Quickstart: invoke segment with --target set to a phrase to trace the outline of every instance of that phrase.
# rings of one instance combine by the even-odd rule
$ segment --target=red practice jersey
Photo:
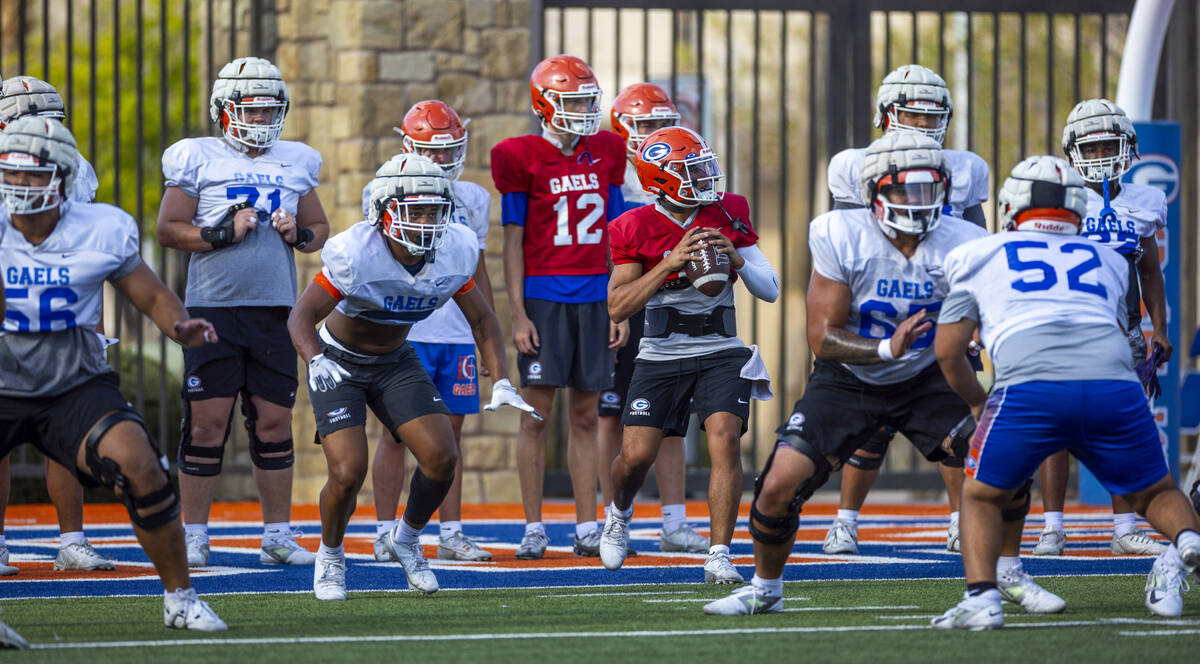
[[[595,135],[581,138],[573,155],[566,156],[540,135],[529,135],[504,139],[491,150],[491,165],[494,182],[500,194],[523,193],[529,196],[523,244],[525,276],[562,276],[607,274],[608,237],[606,212],[610,184],[618,187],[624,182],[625,164],[625,143],[613,132],[602,131]]]

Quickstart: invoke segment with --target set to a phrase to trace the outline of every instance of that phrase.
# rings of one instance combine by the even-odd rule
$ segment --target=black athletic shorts
[[[100,486],[95,480],[77,470],[77,457],[79,448],[92,428],[103,416],[112,411],[133,409],[119,391],[119,380],[115,371],[96,376],[64,393],[53,397],[23,398],[0,396],[0,458],[8,455],[11,450],[21,444],[30,443],[45,455],[73,471],[85,486]]]
[[[182,395],[185,400],[196,401],[220,397],[231,397],[243,391],[287,408],[294,406],[297,385],[297,357],[287,327],[289,307],[188,307],[191,317],[205,318],[214,326],[219,338],[219,342],[192,349],[184,348],[184,376]]]
[[[729,412],[742,419],[741,434],[746,432],[750,405],[751,382],[740,377],[741,369],[752,355],[748,347],[721,351],[685,359],[659,361],[637,359],[622,420],[624,426],[647,426],[662,429],[666,436],[685,436],[691,413],[696,413],[702,425],[706,418],[716,412]]]
[[[630,333],[630,337],[626,345],[617,350],[614,378],[612,388],[604,391],[600,395],[598,412],[599,416],[621,416],[623,412],[634,370],[634,365],[640,342],[643,336],[645,312],[643,308],[628,319]]]
[[[804,396],[796,403],[790,419],[778,429],[798,434],[827,455],[835,455],[844,461],[885,426],[893,427],[908,438],[929,461],[938,461],[946,456],[940,445],[951,429],[969,413],[968,405],[948,386],[936,362],[911,379],[892,385],[873,385],[862,381],[838,363],[817,359]]]
[[[540,345],[537,355],[518,354],[518,365],[522,386],[542,386],[569,387],[584,391],[600,391],[609,389],[613,384],[614,366],[614,352],[608,348],[609,320],[606,301],[586,303],[565,303],[536,299],[525,299],[526,314],[537,329]]]

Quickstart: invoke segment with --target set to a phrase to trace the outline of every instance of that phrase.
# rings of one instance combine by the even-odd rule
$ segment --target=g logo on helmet
[[[644,147],[641,154],[643,160],[649,162],[657,162],[668,156],[673,149],[667,142],[657,142]]]
[[[632,401],[630,405],[632,410],[640,412],[643,412],[649,409],[650,403],[647,399],[639,398]]]

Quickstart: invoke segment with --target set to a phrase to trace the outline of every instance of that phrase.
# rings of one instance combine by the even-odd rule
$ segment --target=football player
[[[646,136],[661,128],[678,125],[680,116],[670,98],[660,87],[650,83],[635,83],[623,89],[614,100],[610,116],[612,129],[625,141],[627,156],[622,194],[626,210],[654,204],[656,196],[642,189],[636,168],[637,153]],[[685,487],[686,481],[686,459],[683,437],[670,435],[662,440],[654,465],[662,507],[663,528],[660,534],[660,550],[668,552],[706,553],[710,545],[710,540],[696,532],[686,520]],[[644,328],[644,310],[639,310],[629,318],[629,340],[618,350],[613,387],[600,393],[598,474],[603,501],[606,506],[612,502],[611,463],[620,450],[622,435],[621,416]]]
[[[754,297],[773,303],[779,295],[778,276],[757,246],[746,198],[724,192],[724,179],[712,150],[700,135],[684,127],[668,127],[649,134],[639,149],[637,170],[643,188],[656,196],[655,204],[636,208],[620,216],[610,227],[614,270],[609,283],[609,315],[619,322],[645,308],[645,332],[639,348],[622,420],[624,426],[621,450],[612,465],[613,495],[600,543],[600,556],[606,569],[619,569],[627,556],[633,500],[657,454],[664,435],[682,436],[694,411],[705,430],[712,465],[708,495],[712,541],[704,567],[705,582],[740,583],[744,581],[728,557],[742,484],[740,439],[746,433],[754,380],[766,378],[762,361],[737,338],[732,276],[717,296],[702,294],[680,270],[696,251],[713,244]]]
[[[801,507],[851,455],[883,426],[896,427],[932,462],[948,455],[940,446],[947,433],[970,413],[966,403],[950,388],[936,365],[933,349],[934,321],[948,287],[941,268],[946,253],[963,243],[987,234],[982,228],[943,212],[949,174],[939,143],[915,132],[889,132],[869,146],[860,167],[862,200],[871,201],[871,208],[833,210],[811,221],[809,241],[814,267],[807,293],[807,334],[816,358],[809,384],[788,420],[778,430],[778,442],[755,482],[749,529],[754,540],[756,574],[750,585],[704,607],[705,613],[727,615],[782,612],[782,573],[793,546]],[[1062,600],[1038,586],[1022,569],[1017,555],[1026,502],[1020,502],[1005,529],[1005,545],[1015,561],[1001,576],[1002,590],[1031,613],[1062,611]]]
[[[424,557],[418,535],[451,489],[458,453],[447,407],[414,350],[405,339],[411,325],[426,318],[452,298],[469,323],[495,382],[489,411],[507,403],[537,416],[507,380],[502,334],[497,319],[473,279],[478,261],[478,236],[469,226],[451,222],[452,188],[441,167],[417,153],[394,156],[378,170],[372,183],[370,218],[333,237],[322,252],[323,268],[300,296],[288,322],[294,345],[307,364],[311,401],[330,474],[320,497],[322,539],[314,571],[314,592],[319,600],[346,599],[344,534],[367,471],[368,448],[365,430],[366,406],[412,451],[418,461],[403,517],[389,535],[389,548],[397,554],[410,587],[428,595],[438,590],[437,580]],[[319,333],[314,326],[324,320]]]
[[[1112,248],[1127,259],[1130,265],[1126,307],[1127,319],[1121,323],[1126,330],[1135,366],[1147,359],[1147,342],[1142,330],[1142,305],[1143,301],[1153,326],[1151,341],[1161,349],[1158,359],[1166,363],[1174,350],[1168,338],[1165,290],[1155,232],[1166,226],[1167,206],[1164,193],[1156,187],[1119,181],[1137,155],[1137,136],[1130,121],[1122,109],[1106,99],[1091,99],[1078,103],[1070,114],[1063,132],[1062,147],[1068,159],[1087,184],[1087,210],[1080,231],[1083,236]],[[1061,555],[1065,546],[1063,510],[1069,477],[1069,461],[1065,450],[1047,459],[1041,470],[1045,524],[1033,555]],[[1133,506],[1114,493],[1112,500],[1114,528],[1110,551],[1117,554],[1160,554],[1166,547],[1138,528]]]
[[[163,615],[167,627],[209,631],[226,629],[225,623],[199,598],[190,583],[179,516],[179,498],[166,472],[167,463],[139,417],[119,391],[117,374],[106,362],[102,342],[94,330],[98,324],[105,282],[109,282],[173,341],[192,348],[219,341],[211,323],[192,316],[140,258],[136,220],[114,206],[71,200],[78,157],[74,136],[56,119],[28,116],[8,124],[0,138],[0,197],[9,217],[0,245],[7,308],[0,343],[0,457],[27,441],[90,485],[111,487],[127,508],[136,537],[158,573],[165,587]]]
[[[1124,330],[1129,261],[1111,249],[1077,236],[1089,211],[1085,182],[1066,161],[1050,156],[1037,156],[1019,162],[997,196],[1006,232],[962,245],[945,258],[945,269],[950,289],[941,309],[935,348],[946,381],[966,400],[978,425],[969,441],[963,492],[963,557],[967,586],[962,602],[931,622],[935,628],[984,629],[1002,627],[1003,569],[1002,524],[1010,515],[1004,505],[1026,489],[1037,466],[1052,453],[1067,449],[1090,468],[1109,491],[1121,495],[1174,543],[1154,562],[1146,587],[1146,606],[1155,615],[1180,616],[1186,574],[1200,565],[1200,525],[1187,497],[1177,488],[1164,460],[1153,415],[1133,368]],[[995,380],[990,395],[980,385],[964,354],[977,328],[995,364]]]
[[[452,486],[439,509],[439,559],[482,561],[492,560],[492,554],[481,548],[463,532],[461,517],[463,460],[461,438],[465,415],[479,412],[478,384],[474,343],[471,327],[455,303],[449,302],[410,328],[407,337],[450,412],[450,421],[459,455]],[[452,222],[465,225],[475,233],[479,251],[478,261],[473,278],[479,291],[494,311],[493,294],[485,262],[486,240],[489,222],[490,194],[478,184],[459,179],[465,160],[468,135],[464,123],[450,106],[439,100],[420,101],[408,110],[398,131],[402,135],[405,152],[424,155],[439,165],[450,181],[454,205],[451,215]],[[371,467],[377,523],[377,537],[374,549],[376,561],[399,560],[388,535],[398,524],[396,516],[405,470],[404,444],[384,428]],[[369,183],[363,190],[363,218],[370,218],[371,188]]]
[[[599,525],[596,521],[597,443],[598,394],[613,385],[614,350],[624,344],[629,325],[610,322],[607,310],[608,252],[607,222],[625,211],[621,191],[625,169],[625,143],[613,133],[599,130],[601,90],[590,67],[578,57],[560,54],[541,61],[532,72],[530,82],[533,112],[541,121],[542,134],[506,138],[491,149],[491,167],[494,183],[502,196],[503,262],[523,397],[540,412],[550,412],[558,388],[567,388],[569,429],[567,460],[576,506],[574,553],[581,556],[598,556]],[[546,424],[523,414],[518,434],[517,457],[526,527],[516,558],[541,559],[549,542],[542,520]]]
[[[953,110],[950,92],[945,82],[938,74],[923,66],[913,64],[900,67],[886,76],[877,92],[874,124],[884,132],[911,131],[923,134],[942,144]],[[858,552],[857,521],[860,509],[881,468],[893,431],[882,430],[849,458],[843,473],[839,511],[823,543],[823,551],[832,554],[853,554]],[[983,226],[987,223],[981,206],[988,198],[989,168],[983,159],[971,152],[945,149],[943,157],[950,179],[945,204],[954,215]],[[857,208],[866,204],[861,195],[859,169],[865,151],[861,148],[842,150],[831,159],[828,168],[828,181],[835,209]],[[961,460],[946,456],[939,468],[948,493],[951,511],[947,542],[947,550],[958,551],[958,498],[962,481]]]
[[[55,507],[60,529],[60,548],[54,563],[54,569],[77,570],[112,570],[116,567],[113,561],[102,556],[93,548],[83,532],[83,488],[72,471],[46,457],[46,479],[48,492]],[[50,84],[30,76],[17,76],[5,80],[0,88],[0,131],[20,117],[34,116],[65,120],[65,105],[62,98]],[[17,567],[8,565],[9,553],[4,540],[3,519],[10,495],[9,457],[4,457],[0,462],[0,576],[13,575],[19,571]],[[98,186],[98,182],[93,168],[83,156],[79,155],[72,195],[72,201],[93,202]],[[102,322],[98,325],[97,333],[102,335]],[[102,314],[97,318],[102,321]]]
[[[265,59],[249,57],[235,59],[220,69],[210,100],[211,117],[220,127],[222,136],[184,139],[169,147],[162,159],[166,187],[158,216],[157,239],[162,246],[190,252],[185,301],[193,315],[209,318],[223,339],[217,344],[184,352],[184,418],[178,464],[190,566],[209,564],[208,516],[220,476],[225,445],[232,421],[233,402],[240,392],[254,475],[261,498],[264,526],[260,563],[312,565],[314,555],[300,547],[290,524],[293,448],[291,424],[296,387],[296,355],[287,337],[286,320],[297,291],[294,251],[309,253],[319,250],[329,233],[328,221],[316,191],[322,156],[306,144],[279,140],[290,99],[279,69]]]

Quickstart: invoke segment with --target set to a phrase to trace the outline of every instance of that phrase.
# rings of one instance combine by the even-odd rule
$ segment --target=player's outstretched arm
[[[179,298],[162,283],[154,272],[144,262],[139,262],[138,266],[130,273],[112,282],[117,289],[130,299],[136,308],[151,319],[160,330],[175,342],[188,347],[197,347],[217,341],[216,331],[205,319],[191,319]]]
[[[317,283],[311,281],[298,299],[288,318],[287,326],[293,345],[306,364],[310,363],[313,357],[321,353],[316,327],[317,323],[326,318],[337,304],[337,300],[327,291]]]
[[[615,266],[610,276],[608,290],[608,307],[610,319],[617,323],[625,321],[639,310],[643,309],[662,283],[679,272],[690,258],[692,253],[704,247],[711,230],[697,227],[688,230],[673,250],[648,272],[643,272],[642,265],[635,263],[623,263]]]
[[[976,329],[976,322],[969,318],[963,318],[953,322],[939,324],[934,343],[936,355],[941,369],[948,383],[966,402],[977,419],[980,415],[987,398],[987,393],[979,383],[974,369],[967,358],[967,350]]]
[[[869,339],[845,330],[853,295],[848,285],[826,277],[814,270],[810,280],[807,296],[807,328],[810,347],[819,359],[866,365],[879,363],[902,357],[919,337],[931,328],[932,322],[925,319],[925,311],[921,310],[900,323],[892,337],[885,339]]]
[[[1140,243],[1143,253],[1137,265],[1141,295],[1153,327],[1152,342],[1161,345],[1165,353],[1164,362],[1170,359],[1173,349],[1167,335],[1167,321],[1164,280],[1162,274],[1157,243],[1154,236],[1142,238]]]

